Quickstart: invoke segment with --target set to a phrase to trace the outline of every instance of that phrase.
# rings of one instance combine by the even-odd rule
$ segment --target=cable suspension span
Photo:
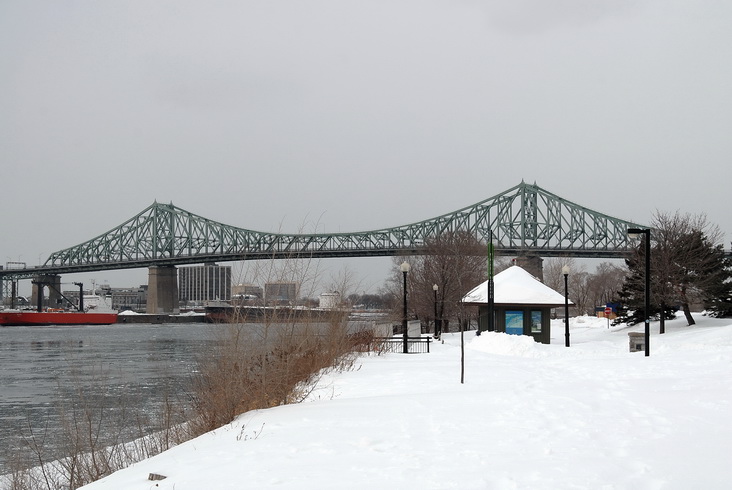
[[[52,274],[157,266],[264,259],[388,256],[424,254],[427,241],[446,233],[469,232],[485,243],[492,239],[496,253],[501,255],[534,253],[543,257],[562,256],[619,258],[626,256],[633,246],[627,235],[627,228],[644,226],[608,216],[570,202],[537,186],[522,183],[472,206],[434,218],[402,226],[363,232],[328,234],[286,234],[259,232],[230,226],[196,215],[171,204],[155,203],[121,225],[86,242],[51,254],[43,266],[0,271],[0,276],[25,277],[47,273]]]

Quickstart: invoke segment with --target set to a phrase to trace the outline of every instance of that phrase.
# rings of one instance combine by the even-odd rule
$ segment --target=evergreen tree
[[[732,259],[726,256],[721,246],[714,247],[713,254],[716,256],[714,262],[721,262],[723,266],[713,271],[717,277],[713,284],[706,290],[703,299],[705,308],[707,309],[711,316],[720,317],[732,316]]]
[[[631,326],[644,321],[645,317],[644,311],[643,286],[643,278],[639,274],[638,269],[632,265],[631,259],[626,259],[626,265],[629,269],[629,273],[624,284],[618,294],[617,302],[620,306],[616,311],[617,316],[613,324],[627,323]]]
[[[617,312],[617,317],[613,324],[624,323],[632,325],[646,321],[645,320],[645,247],[642,243],[632,256],[625,261],[628,272],[622,287],[618,294],[617,302],[621,305]],[[649,318],[656,318],[660,317],[660,307],[653,302],[654,292],[653,285],[651,285],[651,296]],[[651,280],[653,283],[653,268],[651,271]],[[665,317],[668,317],[670,311],[666,311]],[[653,256],[653,249],[650,254]]]

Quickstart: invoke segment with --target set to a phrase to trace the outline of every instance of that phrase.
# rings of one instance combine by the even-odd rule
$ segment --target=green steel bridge
[[[492,241],[497,255],[520,255],[533,254],[544,257],[568,256],[584,258],[622,258],[635,246],[626,234],[628,228],[645,226],[605,215],[566,200],[539,187],[522,182],[516,186],[478,203],[444,215],[407,225],[364,232],[309,234],[288,234],[259,232],[227,225],[189,212],[171,204],[154,203],[135,216],[118,226],[81,244],[52,253],[42,266],[0,270],[0,278],[6,281],[39,276],[107,270],[264,259],[390,256],[424,254],[426,242],[445,233],[462,231],[472,233],[482,242]]]

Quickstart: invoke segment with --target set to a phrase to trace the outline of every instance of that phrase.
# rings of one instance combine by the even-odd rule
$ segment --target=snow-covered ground
[[[465,384],[460,383],[460,334],[449,334],[427,354],[392,354],[361,358],[357,370],[329,377],[309,402],[246,413],[233,423],[85,487],[89,489],[223,489],[227,488],[366,489],[715,489],[732,488],[732,321],[695,315],[698,324],[689,328],[682,317],[667,323],[667,334],[657,335],[658,324],[652,323],[651,356],[629,352],[628,331],[642,331],[642,325],[608,328],[606,320],[584,317],[571,320],[571,348],[565,348],[563,322],[552,322],[552,345],[535,344],[530,338],[494,333],[465,333]],[[148,481],[150,472],[168,477],[161,481]]]

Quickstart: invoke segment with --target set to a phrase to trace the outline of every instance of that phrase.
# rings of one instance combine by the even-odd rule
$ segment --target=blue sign
[[[509,310],[511,311],[506,311],[505,317],[506,331],[507,334],[518,335],[523,335],[524,325],[523,311]]]

